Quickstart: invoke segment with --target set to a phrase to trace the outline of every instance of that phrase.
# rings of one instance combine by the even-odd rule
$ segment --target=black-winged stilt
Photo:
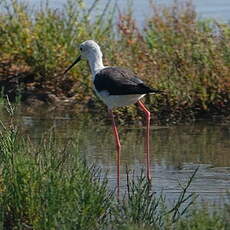
[[[113,114],[112,109],[117,107],[131,105],[129,104],[137,103],[142,111],[145,112],[147,129],[146,130],[146,137],[145,144],[147,173],[146,173],[148,181],[151,182],[150,167],[149,145],[150,125],[150,113],[144,105],[140,100],[143,97],[147,94],[155,93],[159,93],[160,91],[149,87],[144,84],[134,73],[129,70],[123,68],[117,67],[103,66],[102,55],[103,57],[101,50],[99,46],[94,40],[88,40],[80,44],[80,56],[65,70],[64,74],[68,72],[74,65],[82,59],[87,59],[89,63],[93,78],[94,88],[95,92],[108,107],[109,115],[111,116],[113,129],[114,134],[117,153],[116,155],[117,171],[117,193],[119,197],[120,166],[120,156],[121,146],[119,137]]]

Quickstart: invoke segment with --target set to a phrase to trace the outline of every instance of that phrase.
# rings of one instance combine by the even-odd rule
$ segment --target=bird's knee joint
[[[149,121],[151,117],[151,113],[148,111],[146,111],[146,117]]]
[[[121,144],[119,143],[116,144],[117,151],[120,151],[121,149]]]

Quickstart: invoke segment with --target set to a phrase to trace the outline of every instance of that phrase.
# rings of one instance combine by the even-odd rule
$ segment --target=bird
[[[148,94],[152,94],[161,93],[162,91],[152,88],[148,86],[135,74],[130,70],[126,68],[114,66],[104,66],[103,61],[103,55],[100,46],[93,40],[86,40],[80,44],[80,54],[77,58],[64,72],[65,74],[82,59],[86,59],[88,61],[89,65],[92,75],[93,87],[95,91],[97,96],[101,99],[108,108],[108,112],[111,118],[112,124],[112,128],[115,139],[116,153],[116,160],[117,176],[116,180],[117,186],[117,195],[119,198],[120,182],[120,162],[121,144],[117,128],[115,122],[113,113],[113,109],[119,107],[126,106],[137,103],[140,109],[144,112],[146,119],[145,151],[146,159],[146,173],[147,181],[151,184],[150,159],[150,150],[149,146],[150,132],[150,118],[151,114],[144,104],[140,99]]]

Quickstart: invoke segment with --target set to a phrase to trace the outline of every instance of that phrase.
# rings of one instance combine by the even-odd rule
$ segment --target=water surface
[[[198,17],[203,18],[211,18],[219,20],[226,22],[230,22],[230,1],[228,0],[194,0],[193,2],[198,14]],[[132,0],[133,4],[133,12],[138,24],[143,25],[145,20],[151,13],[151,7],[149,7],[149,0]],[[128,1],[122,0],[111,0],[111,5],[115,3],[119,8],[121,10],[125,10],[127,6]],[[64,0],[49,0],[51,7],[56,8],[60,8],[68,1]],[[108,0],[100,0],[98,4],[97,3],[97,8],[98,12],[102,12]],[[154,1],[158,4],[164,5],[168,5],[173,4],[174,0],[156,0]],[[94,0],[87,0],[83,1],[85,2],[87,6],[91,6],[93,4]],[[41,3],[39,2],[44,2],[44,0],[33,0],[30,2],[37,4]],[[177,1],[180,2],[184,2],[184,0],[180,0],[182,1]]]
[[[225,202],[228,196],[227,192],[230,188],[230,124],[226,122],[218,123],[210,121],[202,121],[194,124],[171,126],[151,126],[151,158],[152,184],[153,190],[158,193],[162,191],[166,194],[169,199],[173,201],[178,195],[181,190],[178,181],[184,184],[199,165],[199,169],[195,179],[192,184],[190,191],[199,194],[199,199],[205,202],[209,201],[219,203]],[[86,119],[81,116],[72,114],[66,110],[59,112],[46,109],[33,113],[23,110],[19,110],[17,117],[17,123],[23,128],[25,135],[29,135],[34,140],[38,139],[46,132],[52,129],[57,137],[61,139],[65,142],[69,139],[78,139],[80,152],[88,161],[94,163],[102,168],[103,172],[108,172],[110,186],[114,189],[116,178],[115,151],[114,140],[111,127],[107,122],[101,121],[100,123]],[[121,186],[123,193],[126,189],[126,166],[138,176],[145,167],[144,148],[144,126],[134,126],[123,127],[119,126],[119,131],[122,145],[121,160]],[[7,121],[8,117],[6,113],[0,112],[0,119]]]

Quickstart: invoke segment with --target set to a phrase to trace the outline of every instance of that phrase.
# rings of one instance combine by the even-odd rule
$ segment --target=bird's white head
[[[87,59],[89,63],[93,75],[95,75],[96,72],[101,69],[104,68],[102,58],[103,55],[102,54],[100,47],[95,41],[91,40],[87,40],[80,44],[80,56],[65,70],[64,74],[70,70],[74,65],[82,59]]]
[[[102,54],[100,47],[95,41],[91,40],[88,40],[80,44],[80,47],[81,57],[84,58],[88,59],[90,61],[91,59],[95,59],[102,58],[103,55]]]

